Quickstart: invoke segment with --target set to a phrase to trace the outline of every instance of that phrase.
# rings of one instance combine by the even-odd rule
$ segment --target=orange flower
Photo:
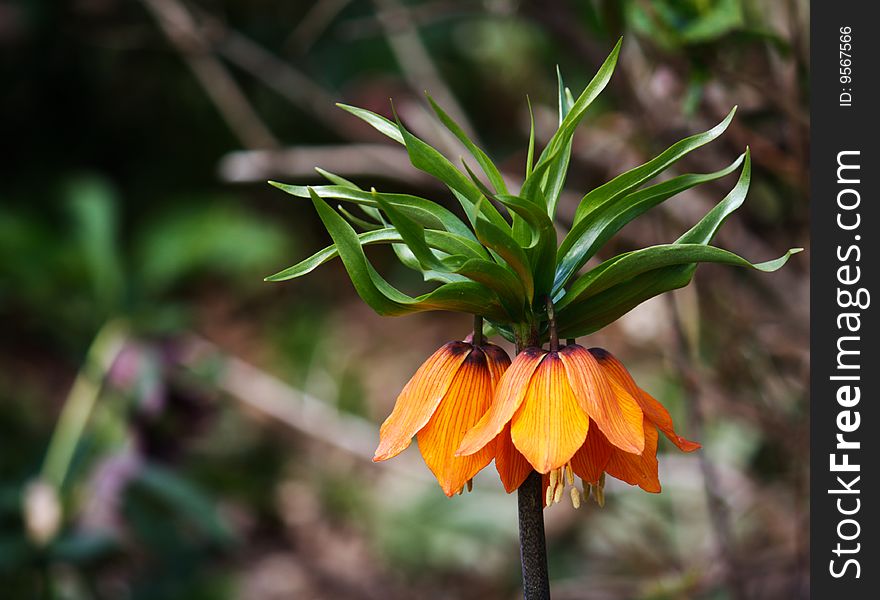
[[[456,456],[455,452],[467,431],[473,427],[490,406],[497,384],[511,362],[505,351],[498,346],[488,343],[477,345],[467,342],[448,342],[426,360],[406,385],[398,397],[393,411],[380,428],[380,441],[373,460],[382,461],[394,457],[409,446],[413,436],[417,436],[420,453],[448,497],[460,491],[494,456],[494,444],[489,444],[465,457]]]
[[[670,415],[661,404],[637,386],[624,366],[607,351],[597,348],[587,350],[578,345],[568,345],[553,353],[530,347],[518,355],[500,382],[491,408],[464,438],[458,452],[466,456],[491,443],[496,444],[496,467],[507,492],[518,488],[532,469],[546,475],[545,486],[553,489],[545,495],[548,503],[561,497],[566,479],[571,486],[575,473],[587,484],[600,486],[606,473],[650,492],[660,492],[656,455],[659,428],[680,449],[690,452],[701,446],[676,435]],[[579,504],[579,494],[576,490],[572,492],[572,500]]]

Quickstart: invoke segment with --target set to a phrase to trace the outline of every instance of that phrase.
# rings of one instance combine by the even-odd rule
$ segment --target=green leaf
[[[701,184],[719,179],[735,171],[743,161],[745,153],[729,166],[713,173],[705,174],[685,174],[625,195],[618,195],[604,202],[573,227],[566,236],[559,248],[554,293],[558,292],[581,267],[615,234],[625,225],[648,210],[681,192]]]
[[[333,184],[352,188],[357,190],[361,190],[361,188],[349,180],[318,167],[314,169],[321,175],[327,179]],[[365,205],[361,205],[360,207],[362,211],[366,213],[369,217],[373,218],[375,222],[384,224],[384,220],[382,217],[380,212],[374,207]],[[350,214],[346,212],[345,214]]]
[[[469,313],[500,321],[508,321],[510,317],[501,305],[497,295],[480,284],[472,282],[456,282],[443,284],[429,293],[413,298],[394,288],[377,273],[365,256],[358,236],[348,223],[309,187],[310,197],[321,219],[334,241],[341,259],[358,294],[378,314],[391,316],[431,310],[442,310]]]
[[[337,205],[337,209],[349,222],[365,231],[371,231],[383,228],[383,224],[369,221],[355,215],[346,209],[341,205]]]
[[[582,198],[576,211],[573,222],[574,226],[588,215],[587,214],[602,204],[635,189],[650,179],[656,176],[690,152],[714,140],[726,130],[736,111],[735,106],[722,122],[706,132],[691,136],[674,144],[652,160],[620,175],[591,191]]]
[[[319,167],[315,167],[315,171],[333,184],[358,189],[362,189],[349,180],[326,170]]]
[[[400,234],[404,242],[424,270],[450,271],[438,257],[432,252],[426,241],[424,227],[415,221],[410,219],[390,203],[385,201],[382,196],[374,189],[370,191],[379,206],[386,214],[391,222]]]
[[[462,205],[472,225],[475,221],[474,209],[483,195],[478,188],[441,153],[422,140],[408,132],[398,119],[398,127],[404,141],[411,162],[414,167],[442,181],[453,193]],[[481,210],[488,219],[499,228],[509,228],[508,224],[494,206],[490,203],[482,203]]]
[[[432,108],[442,123],[468,150],[480,166],[495,189],[497,193],[507,193],[506,185],[500,172],[495,165],[482,149],[476,146],[463,130],[433,99],[430,95],[426,93],[427,98]]]
[[[712,209],[693,227],[678,239],[675,243],[689,243],[708,244],[713,239],[723,222],[736,210],[741,206],[745,199],[750,183],[751,170],[750,151],[747,147],[744,159],[743,168],[737,183],[728,195],[717,205]]]
[[[527,177],[532,174],[534,161],[535,141],[535,124],[533,110],[528,95],[526,98],[529,111],[530,122],[529,141],[527,154],[525,175]]]
[[[686,286],[691,280],[699,262],[711,262],[750,268],[764,272],[772,272],[783,266],[791,255],[800,252],[800,248],[791,249],[780,258],[762,263],[754,264],[730,252],[715,247],[698,244],[672,245],[642,249],[657,254],[652,256],[630,254],[622,256],[606,268],[602,265],[596,268],[593,276],[586,275],[584,283],[571,291],[572,297],[576,296],[577,300],[565,301],[569,294],[557,306],[560,337],[579,337],[596,331],[612,322],[639,304],[657,295]],[[633,276],[627,277],[628,271]]]
[[[486,256],[485,252],[479,244],[444,231],[425,230],[425,236],[428,246],[449,255],[462,255],[472,258],[480,258]],[[339,255],[334,243],[297,264],[265,278],[265,281],[275,282],[288,280],[300,277],[309,273],[321,265],[335,258]],[[387,244],[402,245],[403,239],[396,229],[390,227],[363,233],[357,235],[359,242],[362,246],[377,244]]]
[[[673,266],[705,262],[710,262],[750,268],[764,272],[774,272],[786,263],[790,255],[797,253],[801,249],[792,249],[780,258],[766,262],[754,264],[731,252],[715,247],[697,243],[676,243],[649,247],[620,255],[596,267],[577,280],[556,306],[560,312],[571,305],[646,272]]]
[[[406,144],[400,131],[395,123],[386,118],[371,111],[364,109],[340,103],[337,103],[337,106],[361,119],[373,127],[379,132],[402,145]]]
[[[565,108],[568,103],[568,96],[565,92],[561,74],[559,78],[559,96],[560,114],[565,113],[558,129],[551,138],[541,155],[537,165],[552,161],[543,181],[542,187],[547,203],[547,213],[552,217],[555,213],[558,198],[563,186],[569,162],[573,135],[589,106],[607,85],[615,68],[622,41],[622,37],[599,69],[597,73],[578,98],[566,112]]]
[[[527,299],[532,302],[534,296],[534,283],[529,260],[521,246],[506,232],[496,227],[484,219],[478,219],[475,226],[477,236],[480,242],[503,259],[518,276]]]
[[[441,259],[434,254],[426,241],[424,229],[388,204],[384,202],[381,195],[373,191],[374,196],[381,207],[386,213],[423,270],[460,275],[479,283],[496,293],[510,315],[516,318],[522,318],[526,299],[524,289],[518,278],[506,268],[494,262],[480,258],[474,258],[457,254]]]
[[[524,319],[527,306],[525,290],[521,280],[509,270],[503,266],[491,261],[480,259],[469,259],[455,268],[454,272],[482,285],[495,292],[509,315],[509,320],[518,321]]]
[[[643,302],[660,294],[688,285],[696,268],[696,264],[677,267],[670,267],[646,273],[589,298],[561,314],[557,318],[560,337],[579,337],[593,333],[613,322]]]
[[[496,199],[524,219],[531,228],[533,233],[532,239],[525,251],[528,257],[534,281],[534,293],[533,300],[538,301],[551,292],[556,256],[556,233],[554,225],[541,206],[517,196],[507,195],[499,195]]]
[[[442,229],[477,241],[470,228],[453,213],[439,204],[420,197],[406,194],[383,194],[384,198],[391,204],[425,227],[433,229]],[[309,198],[309,189],[313,190],[320,198],[342,200],[369,207],[378,207],[371,193],[359,189],[336,185],[310,187],[286,184],[270,181],[271,185],[294,196],[302,198]]]

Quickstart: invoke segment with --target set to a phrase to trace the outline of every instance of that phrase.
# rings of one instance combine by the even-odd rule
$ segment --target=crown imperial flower
[[[465,457],[455,456],[455,452],[465,434],[488,409],[498,382],[510,364],[510,359],[503,349],[491,343],[475,344],[464,340],[446,343],[423,363],[400,393],[392,412],[380,428],[380,441],[373,460],[382,461],[394,457],[409,446],[413,437],[417,437],[420,452],[446,495],[451,496],[459,491],[483,468],[494,458],[494,445],[488,444],[477,452]]]

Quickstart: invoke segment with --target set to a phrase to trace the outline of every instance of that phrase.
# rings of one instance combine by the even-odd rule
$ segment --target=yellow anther
[[[581,496],[580,492],[577,487],[572,487],[570,491],[570,495],[572,504],[575,509],[579,508],[581,504]]]
[[[545,499],[545,505],[548,506],[552,503],[553,500],[554,488],[550,486],[548,486],[546,490]]]
[[[564,489],[564,485],[560,482],[555,489],[553,499],[554,503],[559,503],[561,499]]]
[[[574,485],[574,475],[573,470],[570,463],[565,465],[565,470],[566,478],[568,482],[568,485]]]
[[[558,481],[558,469],[552,469],[549,474],[549,489],[555,489]]]

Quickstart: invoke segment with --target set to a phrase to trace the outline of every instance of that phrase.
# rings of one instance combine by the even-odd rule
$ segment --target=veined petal
[[[470,432],[466,434],[456,454],[462,456],[475,453],[494,439],[511,419],[522,403],[527,391],[532,375],[547,353],[539,348],[528,348],[519,353],[503,375],[496,389],[492,405]]]
[[[668,412],[662,404],[645,391],[640,389],[640,393],[637,398],[647,419],[663,432],[665,436],[683,452],[691,452],[701,448],[701,444],[686,439],[680,436],[675,432],[673,421]]]
[[[556,352],[550,352],[539,365],[529,383],[525,397],[511,421],[511,437],[514,444],[538,472],[543,473],[564,466],[583,444],[589,427],[589,419],[579,404],[569,383],[564,364]]]
[[[380,441],[373,460],[378,461],[386,460],[400,453],[410,445],[412,438],[429,420],[449,388],[459,368],[473,349],[473,345],[463,342],[449,342],[443,346],[424,362],[406,385],[398,397],[392,412],[380,428]]]
[[[497,437],[495,441],[495,464],[501,480],[507,493],[510,493],[519,488],[533,469],[531,465],[513,444],[510,432],[510,426],[508,423]]]
[[[573,457],[571,463],[574,473],[583,480],[589,483],[597,483],[606,467],[614,448],[603,434],[598,427],[590,427],[585,442]]]
[[[633,485],[637,485],[645,491],[652,493],[660,493],[661,489],[658,473],[658,462],[656,456],[658,437],[657,429],[649,423],[645,423],[645,449],[641,455],[627,453],[617,449],[613,449],[605,468],[609,475]]]
[[[651,423],[661,430],[668,439],[680,449],[685,452],[691,452],[701,447],[699,443],[687,440],[675,433],[673,421],[665,407],[637,385],[623,364],[607,351],[601,348],[591,348],[590,352],[596,358],[608,377],[622,387],[632,395],[638,403],[646,417]]]
[[[615,389],[610,383],[593,355],[580,345],[569,345],[560,350],[559,356],[565,366],[569,381],[580,405],[607,438],[610,443],[627,452],[640,454],[644,448],[643,411],[633,397],[619,386]]]
[[[504,349],[494,344],[489,343],[485,343],[479,348],[485,353],[488,363],[489,369],[492,375],[493,383],[493,390],[497,389],[497,387],[503,375],[511,365],[511,361]]]
[[[447,496],[454,495],[483,468],[490,463],[494,455],[494,441],[488,444],[479,452],[459,458],[454,454],[464,436],[488,409],[492,400],[493,391],[492,378],[485,354],[476,347],[465,360],[438,406],[428,422],[417,434],[418,445],[425,462],[434,474]]]

